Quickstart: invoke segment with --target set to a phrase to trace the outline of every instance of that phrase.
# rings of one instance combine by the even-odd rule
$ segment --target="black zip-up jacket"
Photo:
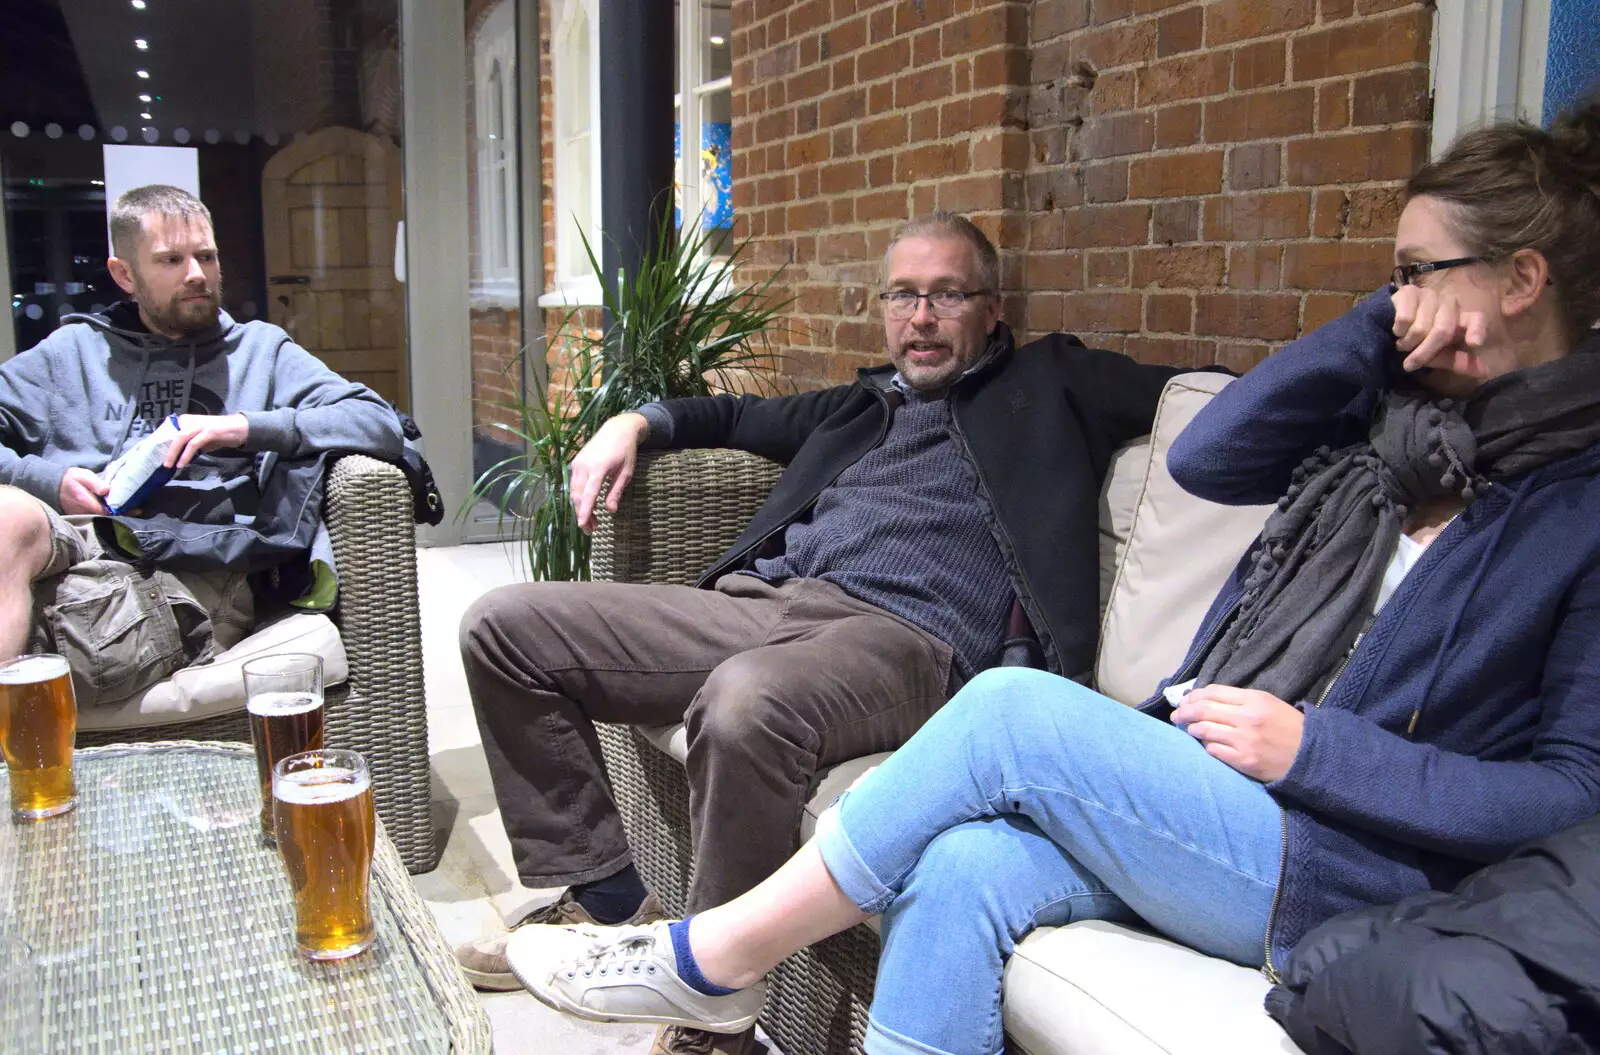
[[[1119,353],[1086,348],[1075,336],[1057,333],[1016,349],[1010,330],[1002,322],[992,336],[984,359],[950,387],[956,447],[974,464],[991,508],[989,522],[1009,569],[1015,590],[1040,640],[1048,670],[1086,681],[1092,669],[1098,636],[1098,505],[1103,479],[1116,448],[1150,431],[1162,388],[1177,368],[1142,365]],[[892,415],[886,394],[893,366],[859,370],[856,383],[779,398],[727,395],[664,401],[660,405],[673,419],[670,448],[738,448],[787,466],[769,497],[733,545],[699,581],[705,589],[729,571],[750,568],[756,558],[782,552],[783,533],[840,474],[883,441]]]
[[[1449,893],[1427,890],[1391,906],[1362,909],[1333,918],[1310,932],[1295,948],[1283,972],[1284,983],[1268,993],[1266,1008],[1307,1055],[1573,1055],[1600,1050],[1600,815],[1532,842],[1507,859],[1472,874]]]

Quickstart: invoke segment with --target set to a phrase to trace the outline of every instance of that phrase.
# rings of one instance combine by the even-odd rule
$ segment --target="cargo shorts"
[[[246,637],[254,620],[254,601],[244,572],[175,572],[108,559],[95,533],[93,516],[65,516],[41,502],[50,527],[51,560],[34,585],[29,650],[57,652],[69,660],[79,708],[113,704],[135,696],[186,666],[201,663]]]

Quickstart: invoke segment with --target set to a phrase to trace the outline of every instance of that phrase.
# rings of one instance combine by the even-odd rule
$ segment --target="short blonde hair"
[[[109,223],[113,252],[117,257],[131,262],[137,257],[144,217],[151,214],[186,220],[203,219],[209,228],[213,226],[210,212],[198,198],[183,189],[169,185],[153,184],[128,190],[118,197],[110,210]]]

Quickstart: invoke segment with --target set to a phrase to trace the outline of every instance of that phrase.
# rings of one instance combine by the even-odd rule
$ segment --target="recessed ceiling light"
[[[143,38],[136,38],[134,42],[137,49],[142,51],[147,50],[149,46],[147,40]]]
[[[152,114],[148,112],[141,112],[140,117],[145,120],[152,120]]]
[[[91,184],[97,186],[104,186],[105,184],[103,180],[90,180]]]
[[[711,35],[708,39],[711,44],[717,46],[723,46],[726,42],[726,38],[720,35]]]
[[[136,76],[142,79],[149,79],[150,75],[148,71],[143,69],[136,70]]]
[[[143,10],[146,8],[146,4],[145,0],[131,0],[132,7],[137,10]]]
[[[152,101],[152,97],[147,92],[138,96],[139,100],[144,103],[148,103]]]

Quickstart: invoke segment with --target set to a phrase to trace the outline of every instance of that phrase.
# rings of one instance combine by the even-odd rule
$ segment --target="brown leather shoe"
[[[755,1033],[754,1027],[735,1034],[722,1034],[680,1026],[668,1025],[658,1029],[649,1055],[747,1055],[754,1045]]]
[[[454,955],[463,972],[475,988],[491,991],[513,991],[522,988],[511,970],[505,954],[506,945],[512,931],[508,931],[461,944],[454,949]],[[568,889],[553,903],[537,909],[511,929],[527,925],[599,926],[598,922],[582,907]],[[635,914],[618,925],[645,925],[665,918],[665,913],[655,894],[649,893]]]

